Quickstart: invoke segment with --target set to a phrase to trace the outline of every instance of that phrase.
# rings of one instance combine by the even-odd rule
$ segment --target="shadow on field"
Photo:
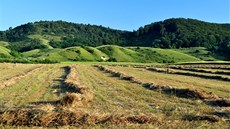
[[[57,100],[53,101],[42,101],[32,102],[29,104],[38,105],[42,105],[49,104],[54,105],[58,104],[59,101]]]
[[[53,83],[54,85],[52,87],[52,93],[50,94],[56,94],[57,96],[61,96],[67,93],[72,92],[70,88],[69,89],[67,85],[66,87],[65,80],[66,78],[70,72],[70,67],[65,66],[60,68],[61,70],[62,68],[62,70],[64,74],[63,73],[60,77],[53,79]],[[58,104],[59,100],[54,100],[52,101],[41,101],[31,102],[30,104],[36,105],[47,104],[55,105]]]
[[[64,71],[64,74],[58,78],[54,79],[53,80],[54,84],[58,84],[57,85],[53,85],[52,88],[55,94],[57,94],[59,96],[62,94],[69,93],[67,92],[72,92],[72,90],[67,87],[69,86],[66,86],[65,81],[66,78],[70,72],[70,67],[65,66],[65,67],[60,68]]]

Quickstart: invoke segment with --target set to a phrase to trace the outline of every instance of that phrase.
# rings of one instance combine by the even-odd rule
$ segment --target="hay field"
[[[80,64],[76,65],[60,64],[45,65],[41,64],[37,65],[19,64],[0,64],[0,82],[1,86],[0,97],[0,128],[10,128],[14,127],[21,128],[90,128],[230,128],[230,81],[218,78],[213,78],[208,76],[219,76],[229,78],[228,72],[229,72],[228,66],[220,68],[214,67],[196,67],[188,68],[187,66],[179,67],[172,66],[168,67],[157,67],[153,66],[149,67],[143,66],[136,67],[127,65],[123,66],[119,66]],[[195,74],[207,75],[207,77],[199,76],[191,76]],[[181,72],[193,74],[177,74]],[[154,69],[154,71],[148,68]]]

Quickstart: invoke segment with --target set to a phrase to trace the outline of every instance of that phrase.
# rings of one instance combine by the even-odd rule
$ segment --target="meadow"
[[[230,83],[229,79],[230,65],[209,64],[201,65],[165,65],[127,64],[96,64],[92,63],[66,64],[20,64],[0,63],[0,90],[0,128],[41,128],[105,128],[223,128],[230,128]]]

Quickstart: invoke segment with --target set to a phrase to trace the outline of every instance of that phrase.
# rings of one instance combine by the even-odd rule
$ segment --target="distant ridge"
[[[164,48],[182,48],[199,47],[203,47],[207,48],[210,52],[222,54],[229,57],[230,53],[230,24],[224,24],[210,23],[193,19],[177,18],[173,18],[162,21],[155,22],[140,28],[132,32],[128,31],[124,31],[112,29],[105,27],[96,25],[82,24],[78,24],[69,22],[61,21],[41,21],[32,23],[28,23],[5,31],[0,31],[0,41],[8,42],[7,48],[13,51],[24,52],[36,49],[42,49],[65,48],[77,46],[90,46],[95,47],[103,45],[133,46],[151,47]]]

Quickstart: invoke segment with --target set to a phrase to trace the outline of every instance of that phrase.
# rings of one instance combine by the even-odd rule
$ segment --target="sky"
[[[230,0],[0,0],[0,30],[6,30],[10,27],[15,27],[25,23],[38,21],[43,20],[54,20],[52,21],[60,20],[77,23],[100,25],[114,29],[127,30],[131,31],[150,23],[164,20],[170,18],[191,18],[209,22],[220,23],[230,23]]]

